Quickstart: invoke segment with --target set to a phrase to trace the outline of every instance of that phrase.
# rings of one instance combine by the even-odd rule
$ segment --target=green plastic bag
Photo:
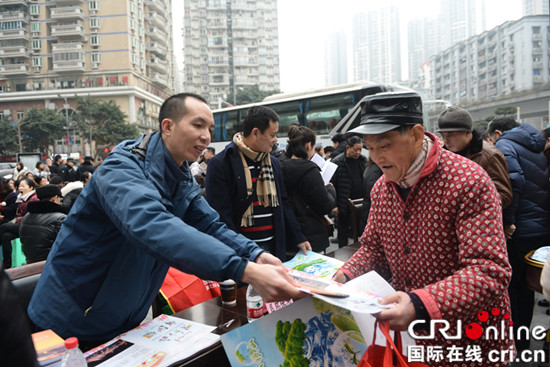
[[[21,242],[19,238],[15,238],[17,239],[12,240],[12,267],[17,267],[26,264],[26,258],[22,250],[22,246]]]

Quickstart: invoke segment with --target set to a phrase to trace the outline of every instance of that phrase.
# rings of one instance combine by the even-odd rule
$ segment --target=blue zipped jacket
[[[158,133],[142,136],[138,141],[126,141],[117,146],[97,170],[79,196],[64,223],[52,248],[28,309],[31,320],[42,329],[52,329],[63,338],[75,336],[84,341],[107,340],[136,327],[145,317],[161,285],[170,266],[205,279],[220,281],[226,279],[240,280],[248,261],[253,261],[262,251],[255,243],[228,229],[200,194],[201,190],[192,177],[187,165],[178,168]]]
[[[504,132],[499,138],[495,145],[504,155],[508,166],[513,192],[513,203],[503,210],[503,216],[504,226],[513,224],[517,227],[512,238],[542,237],[550,234],[550,203],[549,174],[545,157],[543,152],[545,144],[545,139],[537,129],[527,124],[523,124],[518,127]]]

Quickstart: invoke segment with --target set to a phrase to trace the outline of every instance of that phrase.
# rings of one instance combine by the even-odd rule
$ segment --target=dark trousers
[[[526,273],[527,265],[524,259],[527,253],[549,244],[549,236],[528,238],[513,238],[507,241],[507,247],[509,259],[512,269],[512,277],[508,288],[511,304],[512,319],[514,323],[514,329],[516,330],[521,326],[525,326],[529,328],[532,320],[534,303],[534,291],[528,288],[526,281]],[[529,348],[529,340],[517,340],[515,344],[519,351]]]
[[[352,218],[350,212],[346,213],[338,213],[337,224],[337,232],[338,244],[339,248],[341,248],[348,245],[348,238],[350,237],[352,229],[351,228],[351,222]]]
[[[16,223],[8,222],[0,225],[0,241],[2,248],[3,260],[4,268],[6,269],[11,267],[12,252],[12,248],[11,241],[19,237],[19,232],[20,224]]]

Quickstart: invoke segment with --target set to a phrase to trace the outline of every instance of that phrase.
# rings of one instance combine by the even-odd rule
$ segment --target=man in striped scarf
[[[249,109],[243,123],[243,131],[235,134],[233,141],[221,152],[210,160],[206,180],[206,198],[210,205],[216,209],[227,226],[253,240],[263,249],[272,253],[283,261],[286,259],[286,251],[295,252],[297,247],[305,252],[311,250],[311,246],[302,233],[286,195],[279,161],[269,154],[277,138],[279,116],[272,109],[262,106],[257,106]]]

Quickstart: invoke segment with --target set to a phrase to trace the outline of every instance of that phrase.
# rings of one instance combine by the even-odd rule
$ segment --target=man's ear
[[[168,118],[164,118],[161,123],[161,127],[162,131],[161,132],[166,134],[170,134],[173,124],[172,125],[172,120]]]
[[[411,132],[412,133],[415,140],[417,143],[418,141],[422,142],[424,138],[424,130],[422,125],[418,124],[417,124],[412,127]]]

